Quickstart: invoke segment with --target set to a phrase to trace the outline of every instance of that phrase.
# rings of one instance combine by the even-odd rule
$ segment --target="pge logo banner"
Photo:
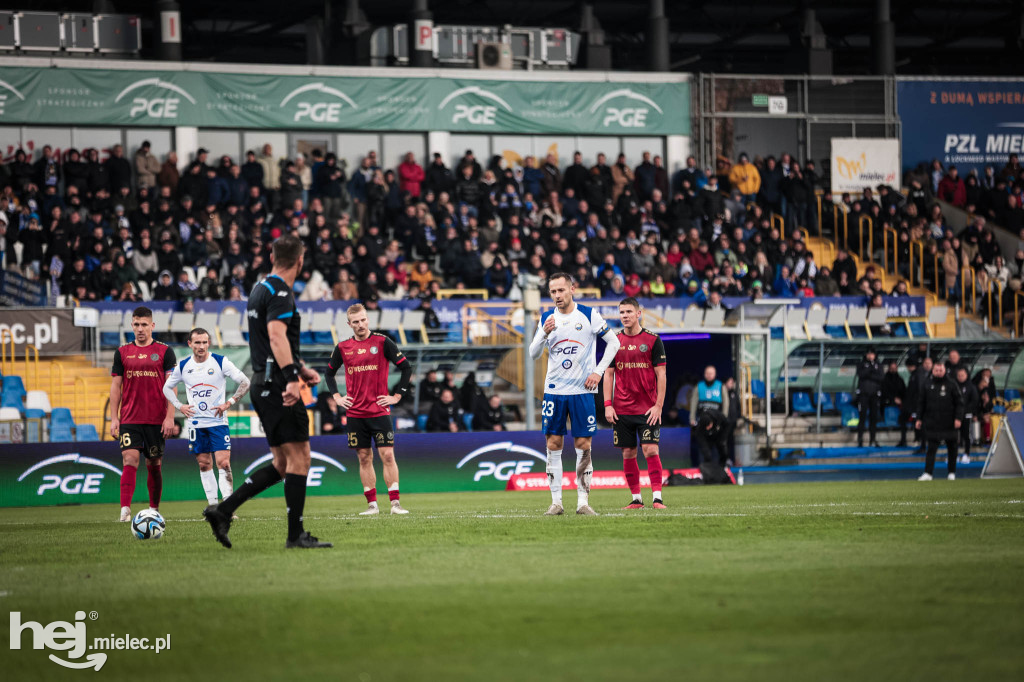
[[[97,68],[7,67],[0,76],[0,125],[29,124],[191,126],[229,128],[342,129],[384,131],[463,131],[526,134],[690,135],[690,84],[686,75],[652,76],[653,82],[613,82],[598,80],[599,74],[575,73],[571,81],[562,76],[509,74],[508,79],[449,78],[421,75],[402,77],[327,75],[341,70],[321,69],[316,76],[296,74],[294,70],[268,68],[269,73],[232,73],[184,64],[172,70],[132,70]]]
[[[832,138],[831,181],[833,194],[862,191],[866,187],[874,188],[880,184],[897,187],[900,181],[899,144],[897,140],[880,138]]]
[[[996,80],[974,81],[939,80],[899,80],[897,84],[897,103],[902,129],[902,154],[904,171],[912,169],[920,163],[930,164],[934,158],[946,165],[956,164],[963,178],[972,168],[983,174],[984,166],[993,165],[997,173],[1006,163],[1010,153],[1024,153],[1024,80]]]

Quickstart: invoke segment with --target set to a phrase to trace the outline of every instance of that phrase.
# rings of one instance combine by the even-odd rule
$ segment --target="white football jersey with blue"
[[[226,377],[238,382],[248,379],[229,359],[220,355],[211,353],[204,362],[198,364],[192,354],[178,363],[165,384],[173,388],[179,383],[185,383],[188,403],[198,409],[194,417],[188,418],[188,425],[193,428],[206,428],[228,424],[226,416],[218,417],[214,416],[214,407],[226,402]]]
[[[544,336],[543,327],[549,317],[554,316],[556,328],[545,340],[548,350],[548,367],[545,380],[544,393],[556,395],[569,395],[596,393],[597,388],[587,389],[584,384],[588,376],[594,372],[597,364],[597,339],[608,331],[608,326],[598,311],[577,303],[572,311],[564,315],[555,308],[543,313],[537,332],[537,339]]]

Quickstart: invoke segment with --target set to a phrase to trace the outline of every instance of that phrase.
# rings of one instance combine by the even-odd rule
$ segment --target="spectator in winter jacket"
[[[415,156],[412,152],[408,152],[405,156],[404,160],[398,169],[400,188],[401,192],[408,192],[411,197],[418,198],[421,194],[421,185],[426,177],[423,169],[415,160]]]
[[[453,391],[449,388],[444,388],[441,392],[439,400],[435,401],[431,407],[427,423],[427,432],[441,432],[446,431],[454,433],[464,429],[462,416],[463,412],[459,404],[455,399]]]
[[[634,183],[635,179],[633,170],[627,164],[625,154],[620,153],[615,164],[611,167],[612,179],[612,199],[617,203],[620,197],[627,187],[632,187]]]
[[[729,180],[732,188],[737,189],[742,193],[745,203],[752,203],[756,201],[757,195],[761,187],[761,179],[760,174],[755,166],[749,161],[749,157],[744,153],[739,156],[739,160],[737,164],[733,166],[729,174]]]
[[[450,169],[446,167],[441,154],[435,152],[431,165],[426,171],[423,189],[428,192],[434,192],[435,195],[439,195],[443,192],[450,194],[453,192],[455,184],[455,177]]]
[[[642,162],[638,165],[634,171],[634,190],[638,198],[641,203],[650,199],[653,191],[656,187],[656,169],[651,160],[651,152],[645,151],[642,156]]]
[[[155,155],[150,152],[150,143],[148,140],[143,142],[135,154],[135,167],[138,187],[155,187],[157,183],[156,179],[158,174],[161,170],[161,164]]]
[[[966,187],[961,177],[959,177],[956,165],[951,165],[946,174],[939,183],[937,192],[938,198],[948,202],[959,208],[963,208],[966,204]]]

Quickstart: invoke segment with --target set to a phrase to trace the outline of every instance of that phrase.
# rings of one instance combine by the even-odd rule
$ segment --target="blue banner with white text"
[[[985,166],[992,165],[997,173],[1006,164],[1010,153],[1020,154],[1024,145],[1024,81],[900,80],[897,84],[897,104],[902,130],[902,170],[907,171],[922,163],[930,166],[933,159],[941,161],[944,167],[955,164],[963,178],[974,168],[982,176]]]

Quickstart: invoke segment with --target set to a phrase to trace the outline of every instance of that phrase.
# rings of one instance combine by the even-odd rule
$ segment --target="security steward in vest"
[[[858,447],[863,447],[863,434],[865,422],[870,418],[869,431],[871,447],[880,447],[876,439],[876,435],[881,403],[881,390],[884,377],[884,371],[881,364],[877,359],[874,350],[869,349],[857,368],[857,376],[858,380],[856,392],[859,413],[858,434]]]
[[[690,396],[690,418],[691,432],[695,441],[697,440],[696,428],[702,415],[707,412],[712,412],[716,423],[720,422],[725,426],[729,409],[729,396],[722,382],[717,379],[716,367],[708,365],[704,371],[704,380],[698,383],[693,389]],[[698,441],[696,447],[691,449],[691,460],[694,466],[699,466],[703,449]],[[726,446],[724,441],[720,448],[721,453],[726,454]],[[716,438],[715,449],[719,448]]]
[[[925,471],[917,480],[932,481],[936,454],[940,441],[944,442],[947,448],[948,480],[955,480],[959,432],[964,416],[963,396],[954,379],[946,375],[946,366],[942,363],[935,363],[932,369],[932,375],[926,383],[921,395],[917,413],[919,415],[917,425],[922,429],[927,446]]]

